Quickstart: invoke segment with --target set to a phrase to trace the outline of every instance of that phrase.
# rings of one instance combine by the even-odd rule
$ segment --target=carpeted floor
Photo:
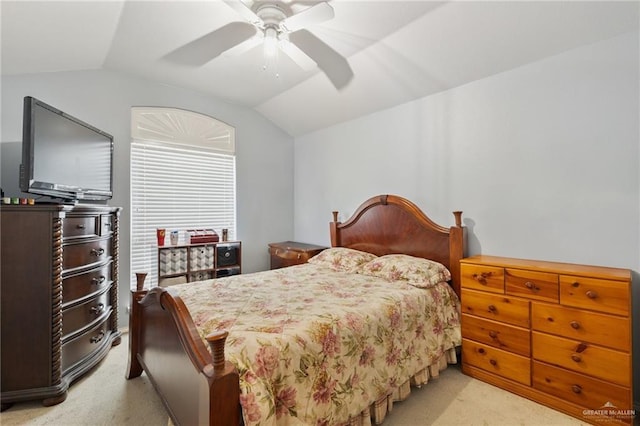
[[[0,414],[0,422],[3,426],[14,425],[40,425],[57,426],[83,425],[92,426],[105,425],[167,426],[168,416],[145,374],[134,380],[126,380],[124,376],[127,363],[128,340],[125,333],[122,343],[113,349],[100,365],[70,387],[67,401],[52,407],[42,407],[38,401],[18,403]],[[413,389],[409,399],[394,404],[393,410],[384,422],[384,426],[422,426],[430,425],[453,426],[491,426],[495,425],[514,426],[548,426],[552,425],[569,426],[584,424],[577,420],[533,402],[471,378],[462,374],[458,366],[450,366],[441,376],[420,389]]]

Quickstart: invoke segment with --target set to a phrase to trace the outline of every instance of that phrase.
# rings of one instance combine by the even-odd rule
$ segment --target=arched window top
[[[226,154],[235,154],[235,128],[227,124],[206,115],[182,109],[161,107],[132,107],[132,126],[131,133],[134,140],[155,141],[209,149]]]

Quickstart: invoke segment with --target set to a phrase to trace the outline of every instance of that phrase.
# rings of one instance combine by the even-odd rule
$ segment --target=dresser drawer
[[[102,294],[96,296],[88,301],[76,306],[63,310],[63,340],[67,336],[87,326],[98,319],[109,310],[110,306],[109,296],[109,292],[105,290]]]
[[[205,246],[189,247],[189,270],[194,271],[209,269],[214,269],[214,256],[215,248],[212,244],[211,246]]]
[[[534,359],[565,368],[624,386],[630,386],[631,378],[631,364],[630,354],[621,352],[595,345],[532,331],[532,351]]]
[[[87,237],[99,235],[99,228],[98,224],[99,216],[92,215],[90,216],[70,216],[63,219],[63,238]]]
[[[107,342],[109,342],[108,335],[110,332],[108,325],[109,315],[104,320],[93,327],[86,332],[71,340],[62,344],[62,370],[64,375],[67,369],[73,367],[76,363],[84,361],[92,354],[97,351]]]
[[[572,372],[539,362],[533,361],[533,387],[539,390],[569,401],[591,410],[597,410],[603,408],[606,403],[610,403],[619,409],[626,410],[632,407],[629,389],[584,375]]]
[[[530,333],[528,329],[517,327],[494,321],[479,318],[471,315],[462,314],[462,335],[469,339],[528,357],[530,356]]]
[[[112,263],[111,261],[104,265],[89,271],[64,278],[62,287],[63,295],[63,305],[85,297],[98,293],[109,286],[112,281],[111,270],[112,272]]]
[[[630,295],[630,291],[628,282],[617,281],[571,276],[564,276],[560,275],[560,303],[564,305],[610,313],[625,316],[629,316]]]
[[[631,351],[630,325],[628,319],[621,317],[542,303],[534,303],[532,305],[532,329],[537,330],[580,341],[588,342],[624,351]]]
[[[100,235],[103,236],[110,235],[113,231],[115,224],[115,216],[111,214],[106,214],[108,215],[101,215],[100,220],[101,230]]]
[[[530,322],[529,301],[509,296],[501,296],[469,290],[462,289],[461,305],[463,313],[469,314],[506,323],[513,325],[524,327],[529,327]]]
[[[160,275],[167,275],[178,274],[187,272],[187,247],[182,247],[180,248],[173,248],[163,249],[159,251],[159,271]]]
[[[528,386],[531,384],[530,367],[530,362],[529,358],[518,355],[489,346],[480,344],[463,338],[462,351],[463,362],[490,372],[503,377],[523,384]]]
[[[102,239],[90,241],[84,243],[66,244],[63,247],[63,270],[70,270],[106,260],[111,257],[111,239]]]
[[[559,298],[559,287],[557,274],[542,272],[536,272],[527,270],[511,269],[507,268],[505,271],[505,285],[506,293],[527,298],[552,302],[557,302]]]
[[[461,285],[463,288],[467,288],[480,290],[497,293],[504,294],[504,269],[500,267],[495,267],[483,265],[467,264],[461,264]]]

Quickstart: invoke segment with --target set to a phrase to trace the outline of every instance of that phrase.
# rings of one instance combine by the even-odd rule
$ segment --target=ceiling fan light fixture
[[[269,58],[276,56],[278,47],[278,34],[277,30],[273,27],[267,27],[264,31],[264,55]]]

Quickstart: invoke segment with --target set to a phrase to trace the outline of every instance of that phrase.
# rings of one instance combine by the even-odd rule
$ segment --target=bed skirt
[[[366,409],[358,416],[351,419],[347,422],[336,426],[365,426],[378,425],[382,424],[387,414],[391,412],[393,408],[393,403],[397,401],[402,401],[409,397],[411,392],[411,386],[420,387],[425,384],[431,379],[437,378],[440,372],[446,369],[448,365],[457,363],[456,348],[451,348],[443,354],[441,358],[433,364],[417,373],[411,378],[398,387],[395,391],[378,399]]]

